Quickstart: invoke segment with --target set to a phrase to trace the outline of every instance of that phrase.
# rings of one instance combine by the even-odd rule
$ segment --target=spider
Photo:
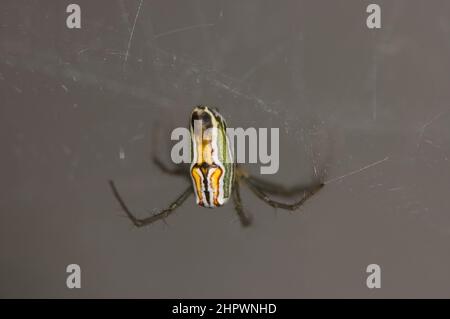
[[[169,168],[160,160],[156,157],[153,158],[154,163],[164,172],[169,174],[183,176],[191,179],[192,184],[187,188],[166,208],[147,218],[138,218],[131,212],[119,193],[114,182],[110,179],[109,184],[114,195],[123,210],[135,226],[140,227],[148,225],[167,217],[180,207],[191,194],[195,194],[197,204],[203,207],[214,208],[224,205],[229,199],[233,198],[234,206],[242,226],[245,227],[251,224],[251,217],[244,211],[240,194],[240,185],[243,181],[255,195],[270,206],[292,211],[297,209],[309,198],[317,192],[325,185],[321,182],[315,182],[308,185],[299,185],[289,188],[250,175],[233,160],[231,153],[229,141],[226,132],[226,122],[218,110],[207,106],[195,106],[191,114],[190,128],[191,136],[191,162],[189,176],[183,168]],[[266,194],[286,196],[290,196],[302,193],[302,197],[293,203],[286,203],[274,200]],[[194,129],[194,121],[201,121],[200,129]],[[211,131],[215,133],[206,133]],[[208,130],[212,128],[216,130]]]

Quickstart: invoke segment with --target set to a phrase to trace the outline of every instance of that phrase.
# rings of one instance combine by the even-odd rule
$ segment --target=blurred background
[[[211,1],[88,0],[30,1],[7,0],[0,3],[0,298],[37,298],[227,298],[337,298],[450,297],[450,196],[450,104],[450,3],[446,1],[375,1],[381,8],[381,29],[368,29],[366,25],[368,1]],[[166,221],[137,230],[130,225],[108,187],[107,179],[113,179],[130,208],[142,217],[166,206],[188,186],[187,180],[165,175],[151,161],[152,146],[158,140],[156,153],[170,164],[170,130],[186,125],[193,105],[204,104],[218,107],[231,127],[280,127],[280,171],[265,178],[288,186],[313,179],[315,172],[322,172],[329,184],[296,212],[275,211],[242,186],[242,197],[246,209],[253,217],[253,226],[241,228],[231,203],[215,210],[197,207],[193,196]],[[66,28],[66,6],[75,1],[81,8],[81,29]],[[81,289],[66,288],[66,266],[73,263],[81,265]],[[373,263],[381,266],[381,289],[366,288],[366,266]],[[258,173],[259,165],[247,165],[251,172]]]

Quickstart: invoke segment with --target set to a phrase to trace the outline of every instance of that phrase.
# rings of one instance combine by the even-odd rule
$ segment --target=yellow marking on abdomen
[[[194,168],[191,173],[191,175],[193,179],[195,184],[195,188],[199,202],[198,204],[201,205],[203,205],[204,200],[202,194],[202,174],[199,168]]]
[[[211,187],[213,191],[213,198],[215,206],[219,206],[220,205],[218,201],[219,194],[221,189],[220,188],[220,179],[223,173],[222,169],[217,167],[211,175],[210,179]]]

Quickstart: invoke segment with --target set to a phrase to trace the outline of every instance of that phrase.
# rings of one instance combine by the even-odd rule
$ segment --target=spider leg
[[[192,187],[190,186],[173,202],[172,202],[168,208],[162,210],[156,214],[152,216],[146,218],[140,219],[136,217],[131,212],[120,195],[113,181],[110,179],[109,183],[112,190],[113,194],[128,217],[133,223],[137,227],[141,227],[147,225],[164,218],[168,217],[177,208],[189,197],[192,192]]]
[[[289,204],[273,200],[266,194],[262,188],[253,182],[247,177],[243,177],[244,180],[249,187],[252,192],[259,198],[265,202],[269,205],[275,208],[280,208],[288,210],[295,210],[299,207],[309,198],[321,189],[325,184],[321,183],[311,186],[303,191],[303,197],[295,203]]]
[[[172,175],[177,175],[181,176],[182,175],[186,175],[186,169],[185,171],[184,167],[175,167],[171,168],[169,167],[161,161],[158,157],[154,156],[153,159],[154,164],[160,168],[163,172]]]
[[[237,213],[242,226],[246,227],[250,226],[251,222],[251,217],[247,215],[244,211],[240,194],[240,188],[239,183],[240,182],[236,181],[234,186],[233,195],[234,206]]]
[[[157,122],[154,126],[153,124],[152,134],[151,155],[154,164],[159,168],[165,173],[172,175],[185,175],[186,171],[185,171],[184,167],[176,166],[178,167],[171,167],[167,166],[164,162],[157,157],[159,145],[160,135],[160,130],[159,125]]]
[[[246,177],[249,183],[251,183],[262,190],[268,193],[275,195],[279,195],[287,197],[303,193],[311,189],[312,185],[304,184],[300,184],[289,187],[276,183],[264,180],[264,179],[250,175]],[[317,185],[313,185],[313,187],[315,186]]]

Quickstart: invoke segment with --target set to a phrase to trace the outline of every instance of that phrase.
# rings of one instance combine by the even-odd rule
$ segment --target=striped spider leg
[[[293,211],[300,207],[308,199],[320,190],[325,185],[322,183],[312,184],[312,185],[302,188],[302,186],[298,186],[291,188],[284,188],[276,190],[275,188],[272,188],[268,182],[264,182],[264,184],[259,184],[251,177],[244,177],[243,180],[254,194],[269,205],[275,208],[279,208]],[[290,194],[295,193],[303,193],[303,196],[297,201],[293,203],[286,203],[274,200],[267,195],[266,192],[276,195],[290,196]]]
[[[243,227],[247,227],[251,225],[252,220],[250,216],[246,214],[243,208],[242,202],[240,194],[240,188],[239,181],[237,178],[234,183],[233,196],[234,206],[235,210],[238,215],[239,219],[240,222]]]
[[[191,186],[184,190],[168,207],[149,217],[140,219],[135,216],[128,207],[118,191],[117,187],[116,187],[114,182],[110,179],[109,184],[113,194],[122,209],[135,226],[138,227],[146,226],[159,220],[163,220],[167,217],[183,204],[186,199],[192,194],[192,190]],[[156,136],[157,130],[155,130],[152,135],[157,138],[153,138],[152,149],[152,159],[154,164],[162,171],[167,174],[172,175],[186,177],[186,170],[182,167],[170,167],[166,165],[163,161],[158,158],[155,151],[157,148],[159,136]]]
[[[167,217],[183,204],[186,199],[192,194],[192,189],[190,185],[174,202],[172,202],[168,208],[164,209],[157,213],[153,215],[146,218],[141,219],[136,217],[130,210],[120,195],[113,181],[110,179],[109,184],[112,190],[113,194],[128,217],[136,227],[140,227],[148,225],[153,223],[159,220],[164,219]]]
[[[313,193],[317,191],[324,186],[324,182],[317,181],[307,184],[300,184],[289,187],[274,182],[270,182],[255,176],[248,175],[246,178],[246,182],[252,184],[252,186],[259,188],[261,191],[266,192],[273,195],[279,195],[285,197],[289,197],[301,194]]]
[[[279,208],[293,211],[300,207],[304,202],[321,189],[325,184],[321,182],[297,185],[292,187],[286,187],[279,184],[266,181],[258,177],[251,176],[240,167],[237,167],[236,171],[237,185],[238,185],[240,181],[243,181],[255,195],[269,205],[275,208]],[[294,203],[286,203],[274,200],[266,194],[279,195],[289,197],[301,193],[302,197]],[[235,188],[238,193],[240,188]],[[238,196],[239,200],[240,202],[240,196]]]

